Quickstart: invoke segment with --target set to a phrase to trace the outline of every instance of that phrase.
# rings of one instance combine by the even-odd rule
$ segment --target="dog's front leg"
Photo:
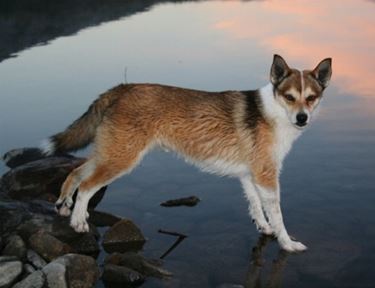
[[[306,250],[307,248],[306,246],[299,242],[291,240],[290,236],[288,234],[284,225],[280,204],[280,200],[279,185],[278,180],[275,187],[266,186],[259,184],[256,185],[260,196],[263,208],[268,218],[270,224],[275,236],[276,236],[281,248],[289,252],[300,252]]]
[[[259,197],[250,175],[247,175],[240,178],[241,183],[243,187],[246,197],[249,202],[249,209],[250,215],[258,230],[262,233],[266,235],[272,235],[273,232],[264,215],[262,208],[261,201]]]

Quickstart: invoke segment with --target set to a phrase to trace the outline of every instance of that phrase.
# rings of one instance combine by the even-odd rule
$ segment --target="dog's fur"
[[[101,187],[110,183],[122,175],[130,172],[150,149],[157,145],[176,151],[205,171],[239,178],[250,203],[250,214],[259,230],[266,234],[274,234],[282,248],[288,251],[302,251],[307,248],[301,243],[291,240],[284,226],[280,206],[279,176],[283,160],[295,140],[309,121],[322,96],[322,92],[328,85],[331,75],[331,58],[321,61],[315,69],[300,71],[289,68],[282,56],[275,55],[271,69],[270,84],[258,90],[248,91],[207,92],[153,84],[136,84],[120,85],[104,93],[89,107],[88,111],[64,131],[49,138],[45,145],[45,152],[49,154],[76,150],[94,142],[93,152],[85,163],[70,173],[62,187],[61,194],[55,206],[61,215],[69,216],[73,192],[79,188],[75,206],[71,218],[71,226],[78,232],[87,232],[89,227],[86,221],[88,201]]]

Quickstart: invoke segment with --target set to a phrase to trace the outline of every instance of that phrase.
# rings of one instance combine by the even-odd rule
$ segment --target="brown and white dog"
[[[302,243],[291,240],[284,226],[280,205],[279,176],[284,158],[290,149],[292,144],[311,120],[312,116],[322,97],[322,92],[328,85],[331,75],[331,59],[327,58],[320,62],[315,69],[301,71],[290,68],[281,56],[275,54],[270,74],[270,84],[260,89],[252,91],[239,91],[207,92],[153,84],[134,84],[120,85],[101,95],[84,114],[64,131],[49,138],[43,146],[47,154],[77,150],[93,142],[94,146],[92,154],[84,164],[72,171],[63,184],[60,196],[56,204],[58,213],[68,217],[73,203],[72,196],[78,187],[78,193],[71,218],[71,226],[78,232],[87,232],[89,228],[86,218],[88,201],[100,188],[132,170],[149,150],[158,145],[171,149],[182,155],[205,171],[239,178],[243,186],[249,205],[250,214],[261,233],[275,235],[282,249],[292,252],[304,251],[306,247]]]

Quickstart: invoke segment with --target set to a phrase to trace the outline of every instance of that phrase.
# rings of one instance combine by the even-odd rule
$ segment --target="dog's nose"
[[[308,120],[308,115],[305,113],[298,113],[296,117],[298,127],[299,126],[305,126],[306,124],[307,118]]]

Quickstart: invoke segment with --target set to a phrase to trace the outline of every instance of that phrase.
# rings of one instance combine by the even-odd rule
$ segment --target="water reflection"
[[[76,1],[72,0],[59,1],[37,0],[32,1],[26,0],[13,1],[11,0],[0,1],[0,62],[5,59],[15,56],[18,52],[35,45],[47,44],[50,41],[58,37],[71,35],[86,27],[95,26],[108,21],[112,21],[120,18],[149,10],[153,5],[163,3],[177,3],[190,2],[193,0],[147,0],[127,1],[109,0],[105,1],[95,0]]]
[[[271,53],[275,51],[294,61],[298,61],[302,67],[310,67],[321,58],[334,57],[334,82],[340,83],[338,86],[341,92],[349,93],[369,97],[375,97],[375,87],[373,79],[375,78],[375,33],[374,2],[353,0],[341,1],[314,1],[304,0],[298,1],[287,0],[283,1],[263,1],[259,3],[257,9],[252,10],[241,10],[241,3],[235,2],[228,2],[210,12],[220,15],[219,20],[212,27],[228,33],[231,38],[254,41],[258,43]],[[267,18],[266,25],[260,25],[263,21]]]
[[[252,250],[251,263],[247,275],[245,282],[245,288],[260,288],[264,287],[271,288],[277,288],[281,287],[283,271],[287,263],[287,258],[289,254],[283,250],[279,250],[278,254],[275,259],[271,260],[271,271],[267,272],[269,263],[265,261],[264,255],[266,247],[272,242],[276,240],[272,237],[261,234],[256,245]],[[268,273],[268,275],[263,275]],[[261,280],[265,279],[265,281]]]

